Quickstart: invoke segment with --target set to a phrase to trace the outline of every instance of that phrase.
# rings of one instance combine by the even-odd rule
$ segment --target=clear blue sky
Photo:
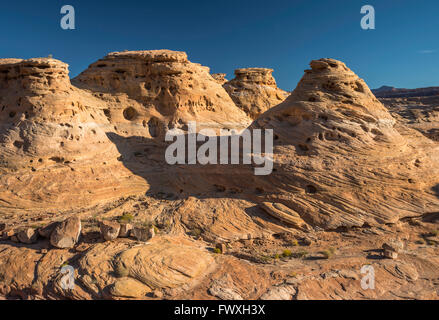
[[[190,60],[210,67],[213,73],[225,72],[230,80],[236,67],[269,67],[275,69],[275,77],[280,87],[289,90],[294,89],[311,59],[330,57],[344,61],[373,88],[385,85],[410,88],[430,86],[439,86],[439,0],[233,0],[173,1],[125,0],[121,1],[81,0],[3,0],[0,5],[0,57],[30,58],[51,55],[70,64],[71,76],[75,76],[93,62],[112,51],[152,49],[167,49],[187,51]],[[363,31],[360,27],[360,8],[366,4],[374,5],[376,12],[376,30]],[[61,30],[60,25],[60,7],[66,4],[73,5],[76,11],[76,30]]]

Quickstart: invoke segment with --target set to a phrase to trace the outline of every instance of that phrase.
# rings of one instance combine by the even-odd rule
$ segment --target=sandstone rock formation
[[[177,127],[187,130],[187,121],[197,120],[198,130],[207,127],[217,130],[223,128],[244,128],[251,122],[245,113],[235,106],[225,90],[210,76],[208,68],[188,61],[185,53],[165,50],[112,53],[93,64],[75,79],[70,83],[66,64],[54,59],[44,58],[24,60],[12,59],[0,59],[0,68],[0,194],[9,211],[14,212],[14,207],[62,210],[88,206],[107,201],[113,201],[126,194],[142,194],[149,188],[144,179],[130,173],[122,161],[131,161],[143,168],[142,160],[151,163],[163,158],[162,150],[155,151],[155,147],[163,143],[164,135],[167,129]],[[134,148],[129,156],[117,147],[127,137],[133,137]],[[57,181],[56,192],[51,181]]]
[[[270,108],[282,102],[287,98],[288,94],[287,92],[277,87],[276,82],[272,75],[273,70],[264,68],[245,68],[235,70],[235,78],[223,84],[232,99],[238,107],[245,111],[247,115],[254,119]]]
[[[286,101],[263,114],[255,123],[255,127],[273,128],[275,136],[275,164],[276,172],[272,177],[274,186],[280,181],[291,181],[288,188],[279,184],[279,188],[288,190],[288,194],[283,195],[284,203],[300,214],[307,223],[330,229],[340,227],[360,226],[395,222],[406,216],[416,216],[437,210],[438,199],[434,189],[439,179],[437,162],[439,154],[437,145],[417,133],[398,124],[383,105],[375,98],[365,83],[342,63],[332,59],[323,59],[311,62],[311,70],[306,70],[305,74],[295,90]]]
[[[66,64],[54,59],[0,59],[0,141],[0,221],[2,236],[0,243],[0,297],[30,299],[242,299],[420,299],[437,298],[438,274],[439,149],[437,143],[398,122],[374,96],[365,83],[342,63],[331,59],[314,60],[296,89],[284,102],[268,103],[268,98],[278,91],[269,71],[254,70],[238,73],[243,85],[234,92],[249,92],[251,100],[239,100],[251,110],[253,100],[259,106],[253,116],[262,112],[253,122],[209,73],[208,68],[189,62],[185,53],[159,50],[113,53],[93,64],[70,83]],[[192,119],[201,124],[199,128],[274,129],[274,167],[271,176],[254,176],[254,165],[168,165],[163,157],[166,147],[163,137],[166,129],[177,127],[185,131]],[[360,268],[373,263],[377,278],[377,290],[361,291]],[[389,243],[399,237],[406,245],[395,260],[383,259],[382,243]],[[71,265],[75,271],[75,290],[63,289],[61,267]],[[124,221],[123,217],[129,217],[119,230],[107,224],[103,231],[112,241],[102,241],[99,221]],[[21,229],[33,243],[17,243]],[[335,249],[336,257],[322,258],[321,253]],[[220,248],[222,254],[215,253],[214,247]]]
[[[166,50],[115,52],[96,62],[74,79],[73,83],[83,88],[106,93],[124,94],[138,103],[132,107],[119,110],[114,106],[107,112],[107,116],[115,121],[127,123],[132,127],[136,125],[140,128],[148,126],[148,130],[151,137],[163,137],[165,128],[181,127],[190,120],[194,120],[212,127],[216,125],[221,128],[228,123],[235,125],[246,125],[246,119],[243,113],[238,110],[225,92],[217,82],[213,80],[209,72],[209,68],[188,61],[186,53]]]

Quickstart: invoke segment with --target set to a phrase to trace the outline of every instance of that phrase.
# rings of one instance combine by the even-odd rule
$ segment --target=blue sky
[[[410,88],[430,86],[439,86],[439,1],[433,0],[235,0],[172,1],[126,0],[122,1],[78,0],[1,1],[0,8],[0,57],[28,58],[51,55],[70,64],[71,76],[75,76],[93,62],[112,51],[152,49],[168,49],[186,51],[190,60],[210,67],[213,73],[222,72],[227,73],[229,79],[233,78],[234,69],[244,67],[269,67],[275,70],[274,75],[280,87],[287,90],[293,90],[311,60],[326,57],[342,60],[373,88],[383,85]],[[60,25],[60,7],[67,4],[73,5],[76,12],[76,30],[61,30]],[[376,29],[364,31],[360,28],[361,7],[367,4],[374,5],[376,12]]]

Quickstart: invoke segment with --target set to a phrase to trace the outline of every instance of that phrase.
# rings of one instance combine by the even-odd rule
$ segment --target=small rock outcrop
[[[223,84],[224,87],[236,105],[246,113],[250,117],[254,119],[272,107],[282,102],[287,98],[288,94],[287,92],[277,87],[276,82],[272,75],[273,70],[264,68],[245,68],[235,70],[235,78]]]
[[[79,238],[81,231],[81,220],[77,217],[70,217],[65,220],[56,226],[51,234],[50,238],[50,242],[54,247],[62,249],[67,248],[73,248],[77,242]]]
[[[214,73],[216,74],[212,74],[212,76],[215,80],[216,81],[220,84],[223,85],[228,81],[225,77],[226,77],[226,74],[224,73]]]

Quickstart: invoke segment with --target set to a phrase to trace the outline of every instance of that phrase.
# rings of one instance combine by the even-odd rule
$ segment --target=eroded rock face
[[[254,119],[270,108],[282,102],[287,98],[288,94],[287,92],[277,87],[275,80],[272,75],[273,70],[264,68],[246,68],[235,70],[235,78],[223,84],[232,99],[238,107],[245,111],[247,115]]]
[[[68,74],[68,65],[58,60],[49,58],[35,58],[26,60],[16,59],[0,59],[0,90],[5,89],[14,90],[28,90],[33,91],[40,90],[40,93],[48,93],[52,90],[64,90],[69,86],[70,80]]]
[[[217,74],[212,74],[212,76],[218,83],[222,85],[225,84],[228,80],[224,77],[226,77],[226,74],[224,73],[215,73]]]
[[[245,115],[234,106],[233,102],[221,86],[212,77],[209,73],[209,68],[188,61],[186,53],[166,50],[153,50],[151,51],[132,51],[111,53],[104,58],[96,62],[74,79],[74,83],[81,87],[101,92],[122,93],[139,102],[141,106],[124,109],[121,115],[117,110],[110,109],[108,116],[116,119],[122,116],[133,124],[142,125],[142,121],[147,121],[144,116],[147,112],[156,116],[149,121],[156,121],[155,128],[151,136],[164,136],[164,126],[181,127],[195,116],[199,122],[207,121],[213,127],[229,122],[240,125],[245,124]],[[165,122],[167,117],[171,118]]]
[[[26,60],[12,59],[0,59],[0,187],[0,194],[4,200],[22,207],[59,210],[113,201],[127,194],[139,194],[148,188],[148,182],[127,168],[127,161],[142,170],[164,159],[164,151],[156,146],[164,144],[164,136],[167,130],[176,127],[186,130],[188,121],[197,121],[197,130],[207,127],[216,130],[223,128],[245,128],[251,121],[242,110],[236,107],[224,88],[211,77],[208,68],[188,61],[186,53],[163,50],[112,53],[93,64],[70,83],[66,64],[54,59],[43,58]],[[51,190],[52,182],[47,180],[47,176],[58,183],[56,193]],[[21,190],[19,196],[13,190]]]

